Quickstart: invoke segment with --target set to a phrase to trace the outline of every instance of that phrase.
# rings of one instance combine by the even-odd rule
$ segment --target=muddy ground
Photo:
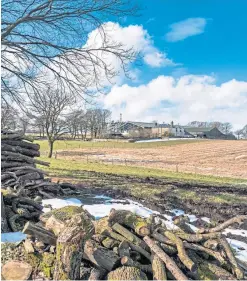
[[[216,222],[221,222],[236,215],[247,214],[247,184],[224,185],[218,184],[211,184],[192,182],[169,180],[165,178],[150,178],[152,177],[143,178],[131,176],[124,176],[85,171],[81,171],[86,176],[78,181],[78,188],[84,188],[88,191],[104,194],[116,198],[122,199],[129,198],[140,202],[150,208],[165,213],[170,209],[178,208],[183,209],[186,213],[190,213],[196,215],[209,217]],[[61,179],[62,180],[72,181],[69,178]],[[58,178],[54,178],[56,181]]]

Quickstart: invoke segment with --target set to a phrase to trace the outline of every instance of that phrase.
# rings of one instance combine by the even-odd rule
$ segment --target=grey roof
[[[153,123],[145,122],[141,122],[129,121],[125,123],[130,123],[139,127],[148,128],[153,128],[157,126],[157,124],[152,122]]]
[[[192,133],[203,133],[211,131],[211,130],[215,128],[213,127],[187,127],[185,126],[183,127],[187,132]]]

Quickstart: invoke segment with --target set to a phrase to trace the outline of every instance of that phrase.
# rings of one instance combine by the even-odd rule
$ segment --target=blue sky
[[[109,26],[114,25],[112,35],[116,39],[129,46],[134,46],[143,56],[142,64],[139,68],[131,64],[130,71],[134,80],[128,80],[124,78],[117,80],[117,84],[111,87],[108,94],[101,99],[104,107],[112,110],[113,119],[117,120],[121,112],[124,120],[171,122],[186,124],[192,120],[231,122],[235,129],[243,127],[247,122],[247,0],[142,0],[140,2],[143,8],[139,17],[133,18],[123,18]]]
[[[170,58],[172,58],[175,62],[180,63],[186,72],[196,74],[209,74],[214,73],[217,77],[218,83],[234,78],[239,79],[247,79],[247,0],[241,0],[157,0],[153,1],[145,0],[140,2],[143,8],[141,17],[127,19],[124,25],[135,24],[142,25],[151,35],[156,47],[163,51],[167,52]],[[204,31],[200,34],[186,38],[183,40],[175,42],[168,42],[165,36],[169,31],[169,26],[174,23],[182,21],[189,18],[202,18],[206,20]],[[149,71],[145,72],[148,80],[158,74],[170,74],[174,71],[170,68],[168,69],[164,68],[155,71],[155,73]]]

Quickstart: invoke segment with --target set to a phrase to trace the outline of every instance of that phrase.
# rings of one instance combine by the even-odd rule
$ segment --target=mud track
[[[236,184],[232,185],[228,184],[212,184],[171,180],[163,178],[150,178],[152,177],[143,178],[131,176],[124,176],[91,172],[87,172],[89,176],[77,185],[81,188],[89,189],[93,192],[99,192],[117,199],[124,199],[129,198],[138,201],[147,207],[164,213],[171,209],[178,208],[183,209],[186,213],[190,213],[196,215],[208,217],[217,222],[221,222],[236,215],[247,214],[247,184]],[[187,197],[187,193],[190,195],[192,192],[192,195]]]

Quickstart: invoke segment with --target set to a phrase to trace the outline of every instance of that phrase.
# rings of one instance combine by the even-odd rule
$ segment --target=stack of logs
[[[27,223],[23,232],[29,235],[29,239],[25,241],[23,245],[32,261],[35,257],[38,261],[33,269],[33,279],[42,276],[54,280],[68,279],[73,280],[191,280],[244,280],[244,271],[238,263],[232,249],[221,231],[235,223],[241,223],[247,219],[245,215],[235,217],[215,227],[199,229],[197,233],[193,232],[188,223],[188,217],[182,215],[174,218],[174,222],[176,226],[173,230],[169,230],[152,214],[147,220],[129,211],[112,209],[108,216],[95,221],[90,214],[81,207],[70,207],[72,206],[54,210],[41,216],[38,224]],[[42,251],[36,244],[41,242],[43,243]],[[44,261],[49,257],[49,264],[44,265]]]
[[[22,134],[6,131],[1,131],[1,186],[2,190],[1,194],[2,208],[2,224],[1,226],[2,232],[15,231],[22,229],[27,220],[32,220],[36,221],[42,210],[42,206],[40,205],[43,199],[50,199],[56,197],[66,196],[78,194],[76,187],[68,183],[54,183],[48,178],[44,177],[48,174],[35,166],[37,164],[47,166],[49,166],[49,163],[34,158],[40,156],[39,148],[40,148],[38,144],[33,143],[32,139]]]

